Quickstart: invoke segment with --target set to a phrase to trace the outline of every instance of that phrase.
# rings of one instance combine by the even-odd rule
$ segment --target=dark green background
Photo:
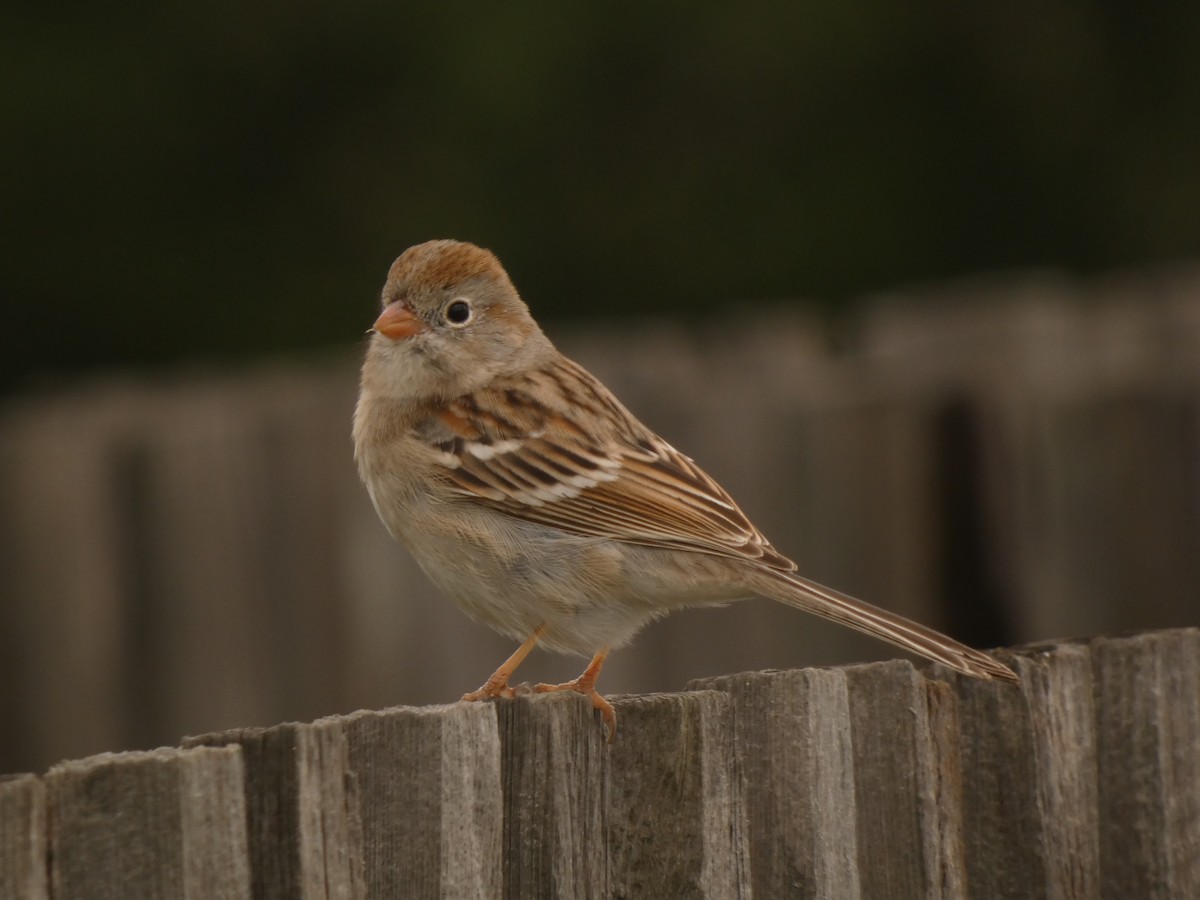
[[[392,258],[411,242],[446,236],[480,241],[498,252],[536,312],[566,315],[655,310],[687,315],[731,299],[819,297],[830,310],[870,290],[980,270],[1050,264],[1086,271],[1195,254],[1200,223],[1200,4],[1021,0],[1005,4],[825,2],[808,3],[404,4],[59,4],[5,16],[0,32],[0,133],[3,221],[0,388],[9,390],[80,369],[247,355],[352,342],[368,324],[377,288]]]

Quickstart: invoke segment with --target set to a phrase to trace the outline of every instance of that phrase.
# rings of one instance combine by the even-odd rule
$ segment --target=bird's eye
[[[447,322],[454,325],[465,325],[470,319],[472,315],[472,311],[470,303],[464,299],[456,299],[447,306],[444,314]]]

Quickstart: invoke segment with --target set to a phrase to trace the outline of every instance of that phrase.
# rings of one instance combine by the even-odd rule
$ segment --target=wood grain
[[[900,661],[833,669],[753,672],[694,681],[684,693],[613,697],[620,729],[611,745],[591,702],[577,694],[522,695],[512,700],[384,710],[185,738],[183,748],[95,756],[54,766],[47,774],[0,778],[0,897],[295,898],[318,900],[397,897],[737,898],[997,898],[1192,897],[1200,884],[1200,630],[1193,628],[1029,646],[999,653],[1021,675],[1018,685],[999,684]]]
[[[43,900],[48,897],[47,844],[47,821],[45,787],[43,781],[33,774],[0,776],[0,897],[25,898],[29,900]]]
[[[245,810],[242,800],[244,771],[239,748],[190,748],[102,755],[54,766],[45,778],[50,822],[49,869],[53,897],[125,898],[250,898],[251,892]]]

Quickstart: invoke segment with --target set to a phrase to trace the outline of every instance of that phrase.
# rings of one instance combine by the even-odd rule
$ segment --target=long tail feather
[[[756,587],[763,595],[796,608],[853,628],[970,675],[987,679],[1018,681],[1017,677],[1011,669],[990,657],[928,627],[844,594],[792,573],[765,571]]]

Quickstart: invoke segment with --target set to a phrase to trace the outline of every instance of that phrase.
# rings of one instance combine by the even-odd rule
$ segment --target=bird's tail
[[[986,655],[932,629],[896,614],[871,605],[790,572],[760,569],[754,588],[762,595],[799,609],[850,627],[899,646],[914,653],[973,676],[1015,682],[1018,678],[1010,668]]]

